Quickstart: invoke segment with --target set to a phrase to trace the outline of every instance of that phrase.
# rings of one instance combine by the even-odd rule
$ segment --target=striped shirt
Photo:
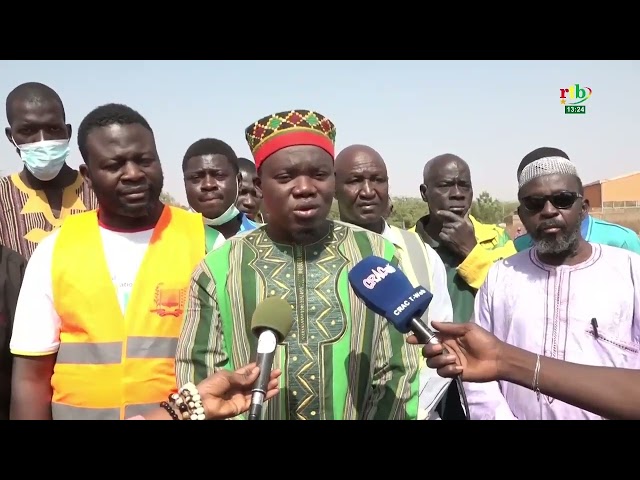
[[[400,229],[385,222],[382,236],[393,243],[396,247],[400,261],[399,266],[414,286],[420,285],[431,291],[433,297],[428,309],[423,316],[423,320],[430,325],[432,321],[447,322],[453,322],[453,309],[448,290],[447,275],[444,264],[436,252],[415,233]],[[439,415],[435,410],[439,402],[444,396],[451,379],[440,377],[435,370],[428,368],[424,362],[421,366],[420,379],[420,400],[419,419],[438,419]]]
[[[421,362],[419,349],[407,344],[405,337],[366,307],[355,295],[349,285],[347,273],[353,265],[369,255],[382,256],[397,266],[396,247],[380,235],[336,221],[325,238],[308,246],[275,244],[267,235],[264,227],[233,237],[207,256],[194,272],[176,357],[177,383],[198,382],[219,369],[234,369],[251,362],[257,341],[250,332],[251,319],[257,304],[269,295],[283,298],[291,305],[294,313],[294,324],[285,342],[277,348],[273,366],[283,371],[280,381],[281,394],[266,404],[264,419],[416,419],[418,414],[419,367]]]
[[[44,191],[31,189],[22,181],[17,173],[0,178],[0,207],[2,211],[0,217],[0,244],[5,246],[17,252],[28,260],[38,244],[43,239],[51,232],[61,226],[64,219],[70,215],[97,208],[97,200],[93,192],[84,181],[79,171],[75,182],[63,190],[62,206],[59,218],[55,217],[48,203]]]

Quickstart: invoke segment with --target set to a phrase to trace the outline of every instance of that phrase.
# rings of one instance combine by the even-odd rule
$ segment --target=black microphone
[[[357,263],[349,272],[348,276],[350,284],[355,293],[365,304],[369,309],[391,322],[396,329],[404,334],[413,333],[421,344],[441,344],[433,330],[423,322],[421,318],[427,309],[434,296],[423,286],[413,287],[410,281],[402,271],[391,265],[389,261],[377,256],[369,256]],[[465,415],[469,418],[468,407],[461,377],[457,375],[456,379],[464,405]],[[447,349],[443,347],[443,354],[448,354]]]
[[[293,316],[291,306],[285,300],[275,297],[269,297],[257,305],[252,317],[251,328],[252,332],[258,339],[256,358],[257,365],[260,369],[259,375],[253,386],[251,402],[248,418],[250,420],[257,420],[261,419],[262,408],[270,379],[273,361],[277,345],[282,342],[288,335],[293,323]]]

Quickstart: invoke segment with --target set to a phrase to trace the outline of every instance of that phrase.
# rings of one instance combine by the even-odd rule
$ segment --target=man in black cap
[[[503,419],[542,420],[600,419],[602,417],[539,394],[538,384],[540,377],[545,375],[544,356],[575,363],[596,366],[635,369],[640,368],[640,277],[640,255],[626,250],[586,241],[580,234],[581,225],[587,213],[582,183],[574,164],[557,151],[538,151],[526,157],[519,169],[518,184],[519,216],[533,239],[535,245],[493,265],[476,297],[473,322],[491,332],[502,341],[537,354],[531,390],[504,381],[465,385],[472,419],[489,420]]]
[[[629,250],[640,254],[640,239],[634,231],[628,228],[593,217],[587,213],[580,227],[580,232],[582,236],[586,241],[613,246]],[[542,158],[551,158],[556,157],[570,160],[568,155],[563,151],[559,149],[551,147],[542,147],[533,151],[523,158],[517,170],[518,177],[525,167],[535,161]],[[514,244],[517,251],[521,251],[526,249],[532,247],[534,243],[532,237],[528,233],[518,237],[514,240]],[[587,198],[585,201],[589,207]]]

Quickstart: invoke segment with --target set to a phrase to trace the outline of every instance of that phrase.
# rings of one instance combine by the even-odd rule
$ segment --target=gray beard
[[[549,238],[535,239],[535,247],[538,253],[543,255],[560,256],[570,255],[576,251],[581,237],[580,230],[580,224],[578,224],[576,228],[553,239]]]

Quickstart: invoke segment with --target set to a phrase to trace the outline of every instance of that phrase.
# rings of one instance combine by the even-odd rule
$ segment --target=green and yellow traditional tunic
[[[235,369],[253,360],[257,341],[250,331],[251,319],[257,304],[267,297],[276,296],[288,301],[294,311],[294,325],[283,345],[278,346],[274,367],[282,369],[280,394],[265,406],[264,419],[416,419],[418,410],[418,373],[421,360],[419,348],[406,344],[405,338],[386,321],[367,309],[350,288],[347,275],[352,266],[370,254],[384,257],[394,264],[398,263],[394,245],[379,235],[341,222],[332,222],[329,233],[321,240],[308,246],[293,246],[274,243],[262,227],[230,239],[221,247],[207,255],[193,275],[183,329],[179,342],[176,360],[178,383],[199,382],[220,368]]]

